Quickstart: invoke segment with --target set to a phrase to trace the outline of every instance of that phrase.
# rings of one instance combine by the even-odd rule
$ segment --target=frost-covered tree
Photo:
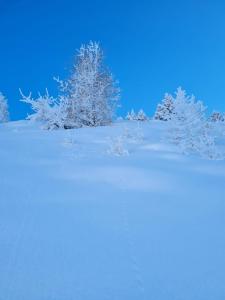
[[[148,119],[148,118],[144,111],[142,110],[144,109],[140,109],[136,116],[136,120],[139,121],[147,121]]]
[[[209,119],[211,122],[224,122],[225,120],[225,115],[220,112],[218,112],[214,111],[211,115]]]
[[[169,140],[180,147],[181,151],[185,153],[192,153],[196,152],[205,157],[213,159],[217,157],[218,154],[215,147],[215,141],[210,126],[207,121],[205,114],[206,108],[201,101],[197,101],[194,96],[188,96],[183,88],[178,88],[174,100],[174,109],[170,119],[168,122],[168,130],[167,132]]]
[[[105,125],[111,123],[116,108],[117,108],[120,95],[120,91],[115,80],[104,64],[103,52],[98,43],[94,42],[90,42],[89,44],[81,46],[77,53],[75,63],[73,67],[71,77],[65,81],[56,80],[59,82],[61,92],[59,108],[65,128],[88,126],[94,126]]]
[[[37,98],[36,99],[32,98],[32,94],[31,93],[27,96],[24,95],[20,89],[21,98],[22,97],[21,101],[30,105],[34,113],[30,115],[28,115],[27,119],[34,121],[51,122],[54,118],[54,114],[56,109],[55,104],[56,106],[56,100],[54,97],[50,96],[48,91],[46,88],[46,92],[43,96],[39,93]]]
[[[118,105],[118,101],[120,97],[120,90],[115,80],[104,64],[103,52],[97,42],[91,42],[87,45],[81,46],[76,56],[76,60],[69,79],[64,81],[56,79],[59,85],[60,93],[57,98],[51,97],[47,90],[45,95],[39,94],[38,99],[33,99],[31,94],[25,97],[21,91],[22,98],[21,101],[30,104],[34,114],[28,116],[28,119],[36,121],[44,121],[47,129],[54,128],[70,128],[88,126],[96,126],[109,124],[112,120],[116,109]]]
[[[171,115],[173,114],[174,106],[173,100],[174,102],[173,96],[167,93],[166,93],[164,97],[164,98],[160,104],[158,104],[154,117],[155,120],[167,121],[171,119]]]
[[[130,121],[132,121],[136,119],[136,115],[133,109],[131,111],[127,113],[126,119]]]
[[[0,123],[3,123],[8,121],[9,120],[9,116],[8,107],[7,100],[4,95],[0,92]]]

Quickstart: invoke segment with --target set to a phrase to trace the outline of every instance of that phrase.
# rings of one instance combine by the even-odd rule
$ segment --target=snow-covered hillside
[[[161,142],[164,130],[162,122],[144,122],[139,125],[135,122],[119,122],[107,127],[46,131],[28,121],[21,121],[0,125],[0,300],[7,300],[192,300],[225,300],[225,161],[212,161],[180,154],[176,148]]]

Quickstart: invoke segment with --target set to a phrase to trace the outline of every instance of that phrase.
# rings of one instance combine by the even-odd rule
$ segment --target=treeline
[[[89,44],[81,46],[77,53],[69,78],[65,80],[56,79],[59,92],[57,97],[50,96],[47,89],[44,95],[39,94],[37,98],[33,98],[31,93],[25,96],[20,89],[21,101],[31,106],[33,113],[26,118],[30,120],[42,122],[45,129],[54,129],[58,128],[67,129],[73,128],[103,126],[109,124],[113,121],[120,98],[120,89],[112,74],[104,63],[104,57],[103,52],[98,43],[94,42],[90,42]],[[202,102],[197,100],[194,96],[188,96],[183,88],[178,88],[174,96],[166,93],[163,99],[157,106],[154,116],[149,118],[142,109],[135,113],[133,109],[127,114],[126,119],[130,121],[147,121],[151,119],[164,122],[167,130],[167,140],[179,146],[182,151],[188,153],[197,152],[206,157],[211,158],[220,158],[216,150],[215,151],[216,140],[219,134],[225,134],[225,114],[218,112],[213,112],[210,117],[207,117],[206,108]],[[0,92],[0,122],[7,122],[9,119],[7,100]],[[211,124],[222,124],[220,132]]]
[[[100,126],[110,124],[115,116],[116,109],[119,105],[120,93],[120,89],[112,74],[104,63],[104,56],[99,44],[95,42],[90,42],[89,44],[81,46],[77,53],[70,77],[66,80],[61,80],[58,78],[54,78],[58,84],[58,96],[54,97],[50,95],[47,89],[44,95],[38,94],[38,98],[33,98],[32,94],[24,95],[20,89],[21,101],[30,105],[32,109],[33,113],[27,117],[27,119],[43,122],[46,129],[62,128],[66,129],[71,128],[77,128],[85,126]],[[171,94],[166,94],[162,102],[158,105],[155,113],[152,119],[163,121],[167,121],[171,119],[174,114],[176,114],[182,98],[184,103],[189,104],[188,108],[192,109],[199,105],[194,106],[195,98],[185,98],[184,93],[180,88],[175,99]],[[8,122],[9,116],[7,100],[1,92],[0,95],[0,122]],[[126,119],[130,120],[145,121],[150,119],[142,109],[136,113],[132,110],[127,115]],[[216,122],[225,122],[225,114],[218,112],[213,112],[209,118],[209,121]]]

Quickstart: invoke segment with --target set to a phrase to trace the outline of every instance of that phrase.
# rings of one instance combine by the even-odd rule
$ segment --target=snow
[[[0,125],[0,299],[7,300],[176,300],[225,300],[225,161],[215,161],[202,159],[197,156],[186,156],[181,154],[176,147],[163,142],[161,138],[166,126],[165,122],[150,121],[139,124],[135,122],[117,122],[111,126],[53,131],[42,130],[39,125],[26,121],[18,121]],[[111,141],[123,137],[123,146],[129,154],[119,156],[109,152]],[[225,143],[221,141],[221,148]]]

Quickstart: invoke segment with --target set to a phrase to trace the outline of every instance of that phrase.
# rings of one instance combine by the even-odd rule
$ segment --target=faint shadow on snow
[[[192,169],[194,171],[200,173],[204,175],[217,176],[225,176],[225,164],[222,165],[224,166],[219,165],[214,162],[212,162],[212,165],[203,165],[193,166]]]
[[[187,157],[186,157],[177,151],[177,149],[173,146],[160,143],[152,143],[141,146],[139,149],[145,150],[149,151],[154,152],[154,155],[158,155],[156,156],[162,159],[176,161],[182,162],[186,161]]]
[[[159,172],[154,172],[146,171],[140,168],[130,167],[118,167],[108,166],[106,167],[95,167],[86,169],[86,170],[82,168],[79,173],[71,172],[70,174],[69,172],[61,173],[61,176],[65,179],[74,181],[78,183],[83,182],[94,184],[96,183],[105,184],[111,185],[119,189],[125,190],[156,191],[160,191],[160,194],[171,190],[171,177]]]
[[[171,146],[163,144],[157,143],[151,143],[149,144],[144,145],[140,148],[147,150],[156,151],[170,151],[168,152],[172,151]]]

